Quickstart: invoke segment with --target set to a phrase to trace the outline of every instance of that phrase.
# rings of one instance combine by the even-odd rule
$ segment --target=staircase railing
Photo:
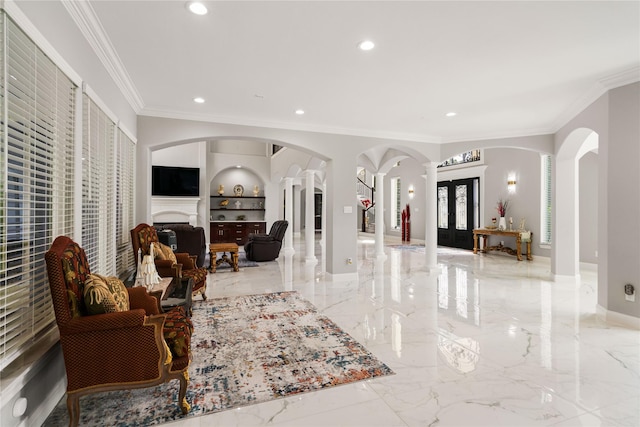
[[[368,202],[363,203],[364,212],[372,208],[375,204],[375,189],[367,184],[359,178],[357,178],[357,192],[359,200],[367,200]]]
[[[363,181],[359,178],[357,178],[357,193],[360,204],[363,206],[362,215],[362,231],[364,232],[368,231],[368,223],[367,219],[368,215],[367,213],[375,204],[375,188],[370,186]]]

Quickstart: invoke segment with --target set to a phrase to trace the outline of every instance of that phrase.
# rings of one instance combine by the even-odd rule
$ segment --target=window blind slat
[[[0,115],[3,135],[0,141],[0,168],[7,173],[0,208],[3,214],[0,218],[0,275],[2,279],[0,295],[0,368],[4,368],[38,338],[38,332],[51,328],[54,318],[43,255],[51,244],[54,236],[61,234],[73,235],[73,216],[74,94],[77,88],[33,42],[1,11],[0,16],[2,45],[7,47],[0,57],[4,73],[1,77],[4,113]],[[64,221],[53,221],[54,211],[60,216],[65,217]],[[57,177],[63,171],[64,180]]]

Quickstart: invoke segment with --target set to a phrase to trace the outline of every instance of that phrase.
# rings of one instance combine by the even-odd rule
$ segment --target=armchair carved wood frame
[[[80,396],[106,391],[149,387],[176,379],[180,382],[178,402],[183,414],[189,413],[190,406],[186,399],[186,391],[189,379],[188,370],[192,353],[180,357],[172,356],[163,336],[163,329],[166,315],[159,313],[156,299],[148,294],[144,287],[129,288],[130,311],[91,315],[82,315],[77,298],[84,286],[84,281],[90,273],[84,250],[68,237],[61,236],[56,239],[45,256],[51,292],[67,376],[67,404],[70,426],[77,426],[80,418]]]
[[[187,253],[175,253],[177,263],[175,264],[168,260],[154,259],[156,270],[161,277],[184,277],[193,279],[193,291],[192,296],[194,297],[200,294],[203,300],[206,300],[206,281],[208,273],[207,268],[198,268],[196,264],[196,257]],[[159,243],[156,229],[148,224],[142,223],[130,231],[133,250],[134,262],[137,263],[137,257],[138,249],[141,249],[143,255],[148,255],[150,243]]]

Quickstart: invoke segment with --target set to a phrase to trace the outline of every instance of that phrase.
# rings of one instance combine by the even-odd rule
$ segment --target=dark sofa
[[[169,229],[175,232],[177,243],[177,250],[174,252],[185,252],[197,256],[196,263],[197,267],[200,268],[204,266],[206,251],[207,253],[205,232],[203,227],[197,227],[187,224],[164,224],[160,225],[154,225],[157,231]]]
[[[257,261],[272,261],[278,257],[286,230],[288,226],[288,222],[285,220],[279,220],[274,222],[270,230],[269,234],[250,234],[247,243],[243,246],[248,260]]]

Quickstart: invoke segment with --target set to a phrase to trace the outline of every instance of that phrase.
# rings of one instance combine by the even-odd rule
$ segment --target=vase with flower
[[[508,208],[509,202],[509,200],[507,200],[499,199],[496,208],[499,214],[499,222],[498,229],[501,230],[505,230],[506,228],[506,217],[505,219],[506,212]]]

